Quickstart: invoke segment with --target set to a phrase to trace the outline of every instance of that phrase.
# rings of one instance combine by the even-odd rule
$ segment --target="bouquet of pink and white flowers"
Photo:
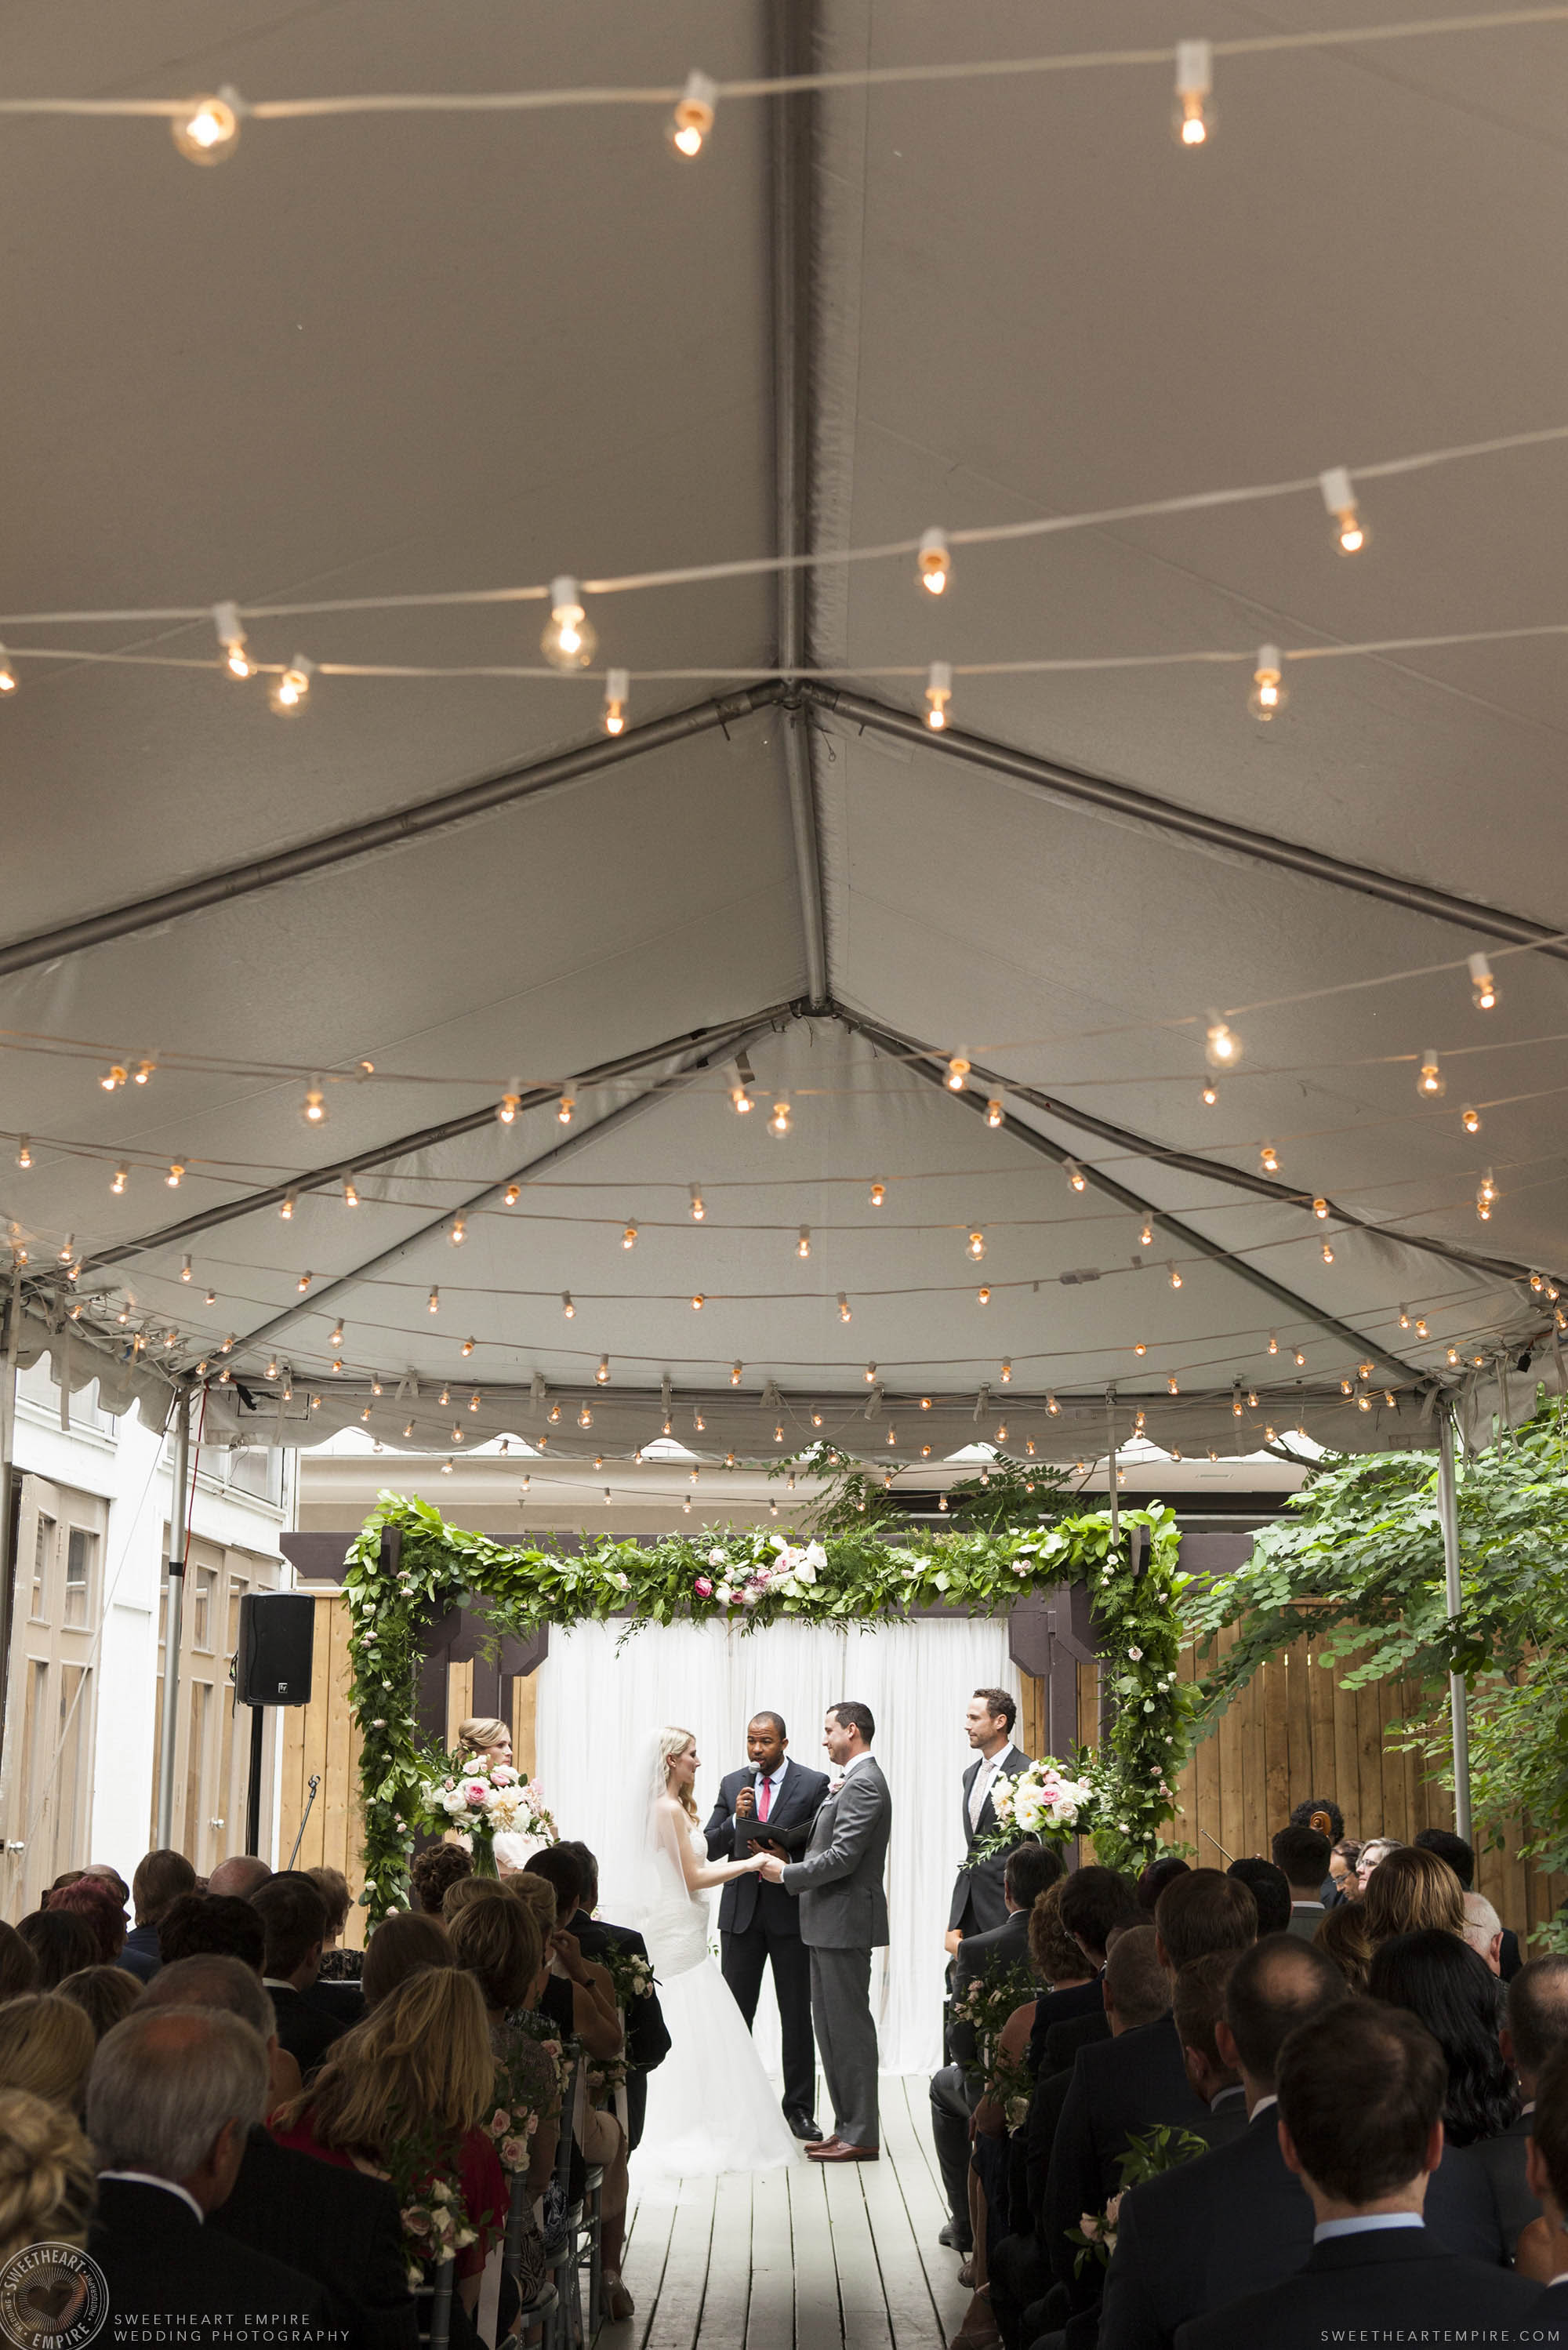
[[[1094,1834],[1097,1791],[1086,1767],[1080,1767],[1076,1776],[1054,1757],[1045,1756],[1012,1775],[998,1775],[992,1784],[991,1797],[997,1825],[989,1835],[973,1842],[963,1866],[971,1868],[1027,1839],[1049,1843]]]
[[[777,1534],[760,1538],[747,1529],[709,1550],[706,1564],[711,1572],[698,1574],[692,1586],[696,1598],[725,1607],[754,1608],[770,1593],[786,1598],[800,1596],[813,1586],[827,1565],[826,1549],[816,1541],[797,1546]]]
[[[423,1814],[417,1824],[430,1833],[454,1829],[470,1835],[477,1873],[493,1874],[493,1838],[497,1832],[514,1833],[543,1842],[558,1841],[558,1830],[537,1782],[526,1778],[508,1763],[491,1763],[484,1756],[440,1752],[426,1761],[431,1775],[421,1782],[419,1794]]]

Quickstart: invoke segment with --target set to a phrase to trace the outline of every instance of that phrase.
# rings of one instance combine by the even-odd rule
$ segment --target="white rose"
[[[733,1594],[730,1585],[721,1582],[716,1587],[714,1596],[720,1604],[726,1606],[732,1603]]]
[[[726,1563],[726,1555],[722,1547],[716,1546],[708,1553],[708,1564],[714,1566],[723,1566]]]
[[[1028,1832],[1035,1831],[1044,1819],[1047,1806],[1044,1794],[1038,1787],[1023,1785],[1016,1792],[1012,1804],[1013,1817],[1017,1825]]]
[[[826,1569],[827,1563],[826,1550],[820,1543],[814,1541],[806,1545],[805,1555],[805,1565],[802,1570],[803,1579],[813,1580],[818,1573]]]

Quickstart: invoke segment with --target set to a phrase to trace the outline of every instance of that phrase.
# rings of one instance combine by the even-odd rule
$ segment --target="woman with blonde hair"
[[[87,2016],[98,2041],[125,2017],[140,1999],[143,1987],[140,1979],[119,1965],[103,1964],[78,1970],[62,1981],[55,1995],[78,2006]]]
[[[0,2264],[31,2245],[51,2242],[86,2246],[97,2195],[97,2173],[92,2150],[78,2124],[57,2106],[25,2089],[0,2090]]]
[[[16,1998],[0,2006],[0,2089],[24,2089],[79,2116],[84,2109],[87,2079],[98,2043],[93,2027],[82,2008],[53,1993],[33,1993]]]
[[[384,2176],[399,2141],[430,2137],[443,2148],[441,2172],[459,2186],[475,2241],[457,2252],[456,2272],[464,2306],[472,2314],[477,2304],[481,2275],[490,2248],[504,2232],[509,2199],[498,2157],[482,2121],[491,2109],[495,2066],[482,1996],[472,1975],[452,1965],[424,1970],[399,1986],[362,2022],[334,2043],[310,2087],[273,2115],[270,2130],[280,2144],[325,2161]]]
[[[1428,1929],[1447,1930],[1462,1939],[1465,1927],[1463,1891],[1456,1873],[1438,1855],[1417,1846],[1398,1846],[1381,1860],[1367,1884],[1359,1906],[1369,1939],[1375,1948],[1396,1935]]]

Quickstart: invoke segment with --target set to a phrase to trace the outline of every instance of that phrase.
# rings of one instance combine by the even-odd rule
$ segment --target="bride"
[[[744,1862],[710,1863],[691,1793],[700,1762],[691,1732],[668,1726],[658,1736],[649,1773],[645,1846],[645,1934],[672,2044],[664,2063],[648,2074],[647,2118],[636,2161],[639,2168],[685,2177],[775,2168],[794,2158],[794,2143],[733,1996],[710,1955],[708,1889],[762,1866],[762,1855]]]

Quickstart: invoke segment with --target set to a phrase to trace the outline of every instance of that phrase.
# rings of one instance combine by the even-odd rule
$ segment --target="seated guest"
[[[56,1994],[31,1993],[12,2000],[0,2008],[0,2088],[25,2090],[79,2117],[97,2042],[91,2024],[79,2007]]]
[[[1116,1929],[1131,1927],[1147,1921],[1131,1882],[1115,1870],[1096,1866],[1072,1871],[1063,1885],[1058,1911],[1063,1930],[1077,1944],[1088,1965],[1086,1981],[1054,1991],[1037,2002],[1031,2041],[1031,2066],[1037,2079],[1045,2035],[1055,2023],[1102,2008],[1100,1980],[1106,1962],[1108,1936]]]
[[[54,1991],[66,1975],[99,1962],[99,1939],[85,1918],[65,1911],[39,1910],[21,1918],[16,1930],[31,1951],[36,1966],[36,1985],[41,1993]]]
[[[1282,1871],[1272,1862],[1255,1856],[1240,1858],[1229,1865],[1226,1874],[1246,1885],[1252,1891],[1258,1912],[1258,1939],[1289,1929],[1293,1909],[1291,1887]]]
[[[1345,1819],[1341,1809],[1332,1798],[1312,1797],[1294,1806],[1289,1816],[1289,1825],[1308,1826],[1327,1837],[1333,1849],[1337,1851],[1345,1841]],[[1329,1871],[1317,1889],[1326,1907],[1333,1907],[1341,1897],[1340,1888],[1346,1874],[1354,1875],[1354,1860],[1347,1871],[1343,1863],[1338,1869],[1334,1868],[1331,1851]]]
[[[265,1939],[263,1981],[272,1996],[280,2045],[296,2058],[306,2082],[347,2022],[309,2005],[304,1995],[317,1977],[326,1933],[327,1906],[317,1887],[302,1873],[288,1872],[271,1877],[248,1898],[262,1924]]]
[[[546,1948],[559,1920],[559,1914],[555,1889],[543,1877],[519,1869],[503,1880],[508,1895],[522,1901],[530,1908],[539,1925]],[[460,1898],[452,1887],[446,1898],[450,1900]]]
[[[1495,1908],[1486,1897],[1468,1890],[1462,1894],[1465,1922],[1463,1939],[1481,1957],[1490,1971],[1501,1978],[1501,1954],[1504,1930]]]
[[[143,1987],[139,1979],[119,1965],[104,1964],[85,1969],[64,1979],[55,1995],[78,2006],[87,2015],[97,2041],[128,2014],[140,1999]]]
[[[641,2138],[647,2103],[647,2074],[663,2062],[671,2043],[656,1988],[625,2008],[627,2078],[625,2084],[628,2150],[635,2151]],[[571,1846],[582,1868],[583,1887],[578,1909],[563,1922],[576,1937],[585,1960],[601,1963],[607,1952],[649,1960],[646,1940],[638,1929],[597,1918],[598,1871],[597,1857],[586,1845],[575,1841]]]
[[[1504,2022],[1499,2034],[1501,2055],[1516,2075],[1522,2101],[1519,2114],[1501,2133],[1473,2143],[1470,2159],[1486,2172],[1491,2184],[1505,2246],[1511,2260],[1521,2231],[1541,2216],[1541,2204],[1526,2180],[1526,2157],[1542,2071],[1555,2050],[1568,2041],[1568,1956],[1552,1954],[1527,1962],[1506,1989]]]
[[[1044,2231],[1046,2251],[1060,2282],[1074,2284],[1075,2250],[1066,2231],[1078,2227],[1082,2213],[1101,2211],[1120,2185],[1120,2163],[1131,2136],[1165,2124],[1209,2136],[1210,2116],[1189,2084],[1175,2022],[1167,2015],[1109,2042],[1080,2050],[1055,2132],[1045,2193]],[[1257,1908],[1250,1889],[1238,1879],[1201,1867],[1168,1883],[1159,1897],[1155,1921],[1158,1957],[1170,1981],[1187,1960],[1218,1950],[1244,1950],[1256,1939]]]
[[[1475,1880],[1475,1854],[1470,1844],[1451,1831],[1433,1827],[1421,1829],[1412,1840],[1417,1847],[1433,1852],[1451,1867],[1465,1893],[1472,1892]],[[1509,1928],[1503,1927],[1498,1970],[1504,1982],[1511,1981],[1524,1962],[1516,1934]]]
[[[259,1918],[249,1902],[238,1897],[193,1892],[175,1897],[162,1911],[157,1931],[161,1964],[169,1964],[189,1957],[212,1954],[234,1956],[261,1973],[265,1952],[265,1933]]]
[[[1374,1874],[1386,1857],[1395,1851],[1404,1848],[1398,1839],[1377,1837],[1363,1843],[1359,1848],[1354,1888],[1346,1887],[1349,1898],[1360,1898],[1364,1897]]]
[[[1314,1942],[1327,1954],[1342,1972],[1350,1991],[1365,1991],[1373,1947],[1358,1901],[1345,1901],[1326,1909],[1313,1936]]]
[[[16,1929],[6,1924],[0,1924],[0,2003],[37,1988],[37,1960],[31,1949]]]
[[[452,1967],[456,1962],[448,1931],[441,1919],[417,1912],[394,1912],[373,1929],[365,1953],[361,1987],[368,2013],[412,1976],[431,1967]]]
[[[1276,1833],[1272,1841],[1272,1860],[1285,1876],[1291,1895],[1291,1912],[1287,1929],[1310,1940],[1326,1910],[1323,1894],[1323,1882],[1330,1874],[1332,1849],[1327,1834],[1306,1824],[1292,1822]]]
[[[1461,1938],[1464,1928],[1463,1892],[1455,1875],[1439,1856],[1420,1847],[1401,1846],[1387,1853],[1368,1882],[1362,1901],[1364,1921],[1375,1948],[1392,1936],[1438,1929]]]
[[[316,1866],[303,1872],[321,1893],[327,1913],[327,1923],[318,1981],[358,1981],[363,1953],[343,1947],[342,1940],[352,1902],[348,1880],[341,1871],[327,1866]]]
[[[1105,2279],[1099,2350],[1168,2350],[1179,2324],[1236,2296],[1274,2282],[1301,2266],[1311,2248],[1312,2207],[1279,2152],[1274,2078],[1281,2048],[1296,2025],[1310,2025],[1348,1995],[1338,1971],[1320,1952],[1293,1938],[1273,1938],[1236,1956],[1225,1986],[1223,2012],[1213,2027],[1217,2054],[1240,2074],[1249,2120],[1243,2132],[1208,2155],[1128,2191],[1120,2206],[1116,2245]]]
[[[74,2116],[23,2089],[0,2090],[0,2266],[28,2247],[43,2243],[68,2244],[85,2249],[98,2190],[92,2149]]]
[[[1060,1882],[1037,1898],[1029,1919],[1029,1948],[1033,1969],[1051,1995],[1057,1991],[1082,1988],[1095,1981],[1081,1946],[1062,1928],[1059,1907],[1064,1886]],[[1031,2032],[1031,2051],[1038,2051],[1037,2077],[1042,2078],[1071,2066],[1079,2047],[1112,2035],[1103,2005],[1051,2023],[1039,2042]],[[1112,1929],[1112,1939],[1130,1929]]]
[[[1182,2325],[1176,2338],[1181,2350],[1317,2350],[1341,2328],[1381,2339],[1383,2328],[1409,2336],[1428,2326],[1446,2338],[1471,2325],[1503,2334],[1522,2320],[1539,2295],[1523,2279],[1446,2250],[1442,2233],[1423,2224],[1428,2184],[1442,2156],[1445,2070],[1441,2052],[1415,2017],[1372,2002],[1351,1999],[1291,2033],[1281,2054],[1278,2074],[1280,2147],[1285,2164],[1305,2188],[1314,2216],[1313,2248],[1299,2272]]]
[[[1329,1873],[1323,1892],[1325,1907],[1332,1907],[1340,1902],[1357,1898],[1359,1892],[1359,1863],[1362,1847],[1357,1841],[1341,1838],[1331,1849]]]
[[[1160,1891],[1175,1877],[1189,1871],[1189,1864],[1179,1856],[1166,1855],[1148,1863],[1140,1873],[1137,1885],[1137,1897],[1140,1907],[1151,1919]]]
[[[88,1862],[84,1874],[99,1878],[109,1886],[120,1908],[125,1909],[131,1901],[131,1888],[111,1864]]]
[[[1499,2043],[1503,2003],[1500,1986],[1480,1958],[1457,1936],[1440,1928],[1392,1937],[1375,1951],[1368,1975],[1369,1995],[1417,2015],[1443,2052],[1449,2075],[1442,2116],[1448,2144],[1462,2148],[1504,2133],[1518,2115],[1520,2099],[1513,2074]]]
[[[234,2189],[209,2223],[252,2250],[304,2272],[326,2290],[331,2325],[357,2350],[418,2350],[416,2303],[409,2289],[399,2206],[390,2184],[356,2170],[342,2170],[277,2145],[259,2122],[248,2134]],[[237,2016],[276,2051],[275,2021],[268,1996],[256,1972],[235,1959],[213,1955],[180,1960],[162,1970],[148,1994],[147,2008],[213,2009]]]
[[[99,2223],[90,2246],[109,2285],[112,2331],[122,2334],[126,2320],[151,2320],[161,2328],[178,2323],[181,2342],[198,2345],[233,2341],[236,2318],[248,2329],[274,2325],[318,2329],[327,2323],[327,2298],[315,2280],[203,2224],[229,2197],[242,2166],[250,2131],[259,2123],[266,2093],[267,2060],[260,2034],[231,2013],[153,2007],[151,2003],[113,2028],[97,2051],[88,2091],[88,2126],[99,2160]]]
[[[584,1958],[575,1935],[558,1922],[548,1944],[552,1977],[540,2009],[555,2020],[565,2035],[579,2039],[589,2056],[611,2060],[622,2053],[624,2034],[610,1979],[602,1967]],[[558,1918],[571,1918],[581,1905],[584,1874],[576,1854],[558,1843],[531,1855],[521,1875],[541,1877],[555,1890]]]
[[[459,2183],[476,2241],[458,2252],[456,2274],[463,2306],[471,2315],[477,2304],[481,2276],[490,2248],[504,2234],[510,2199],[494,2146],[482,2123],[491,2108],[495,2065],[480,1990],[472,1976],[454,1967],[431,1967],[404,1982],[329,2051],[320,2072],[301,2095],[272,2116],[271,2131],[280,2144],[347,2169],[369,2165],[384,2171],[390,2148],[410,2137],[426,2138],[442,2148],[441,2161]]]
[[[469,1904],[453,1921],[451,1937],[455,1964],[474,1977],[483,1997],[493,2050],[536,2121],[530,2147],[529,2188],[531,2197],[543,2196],[553,2176],[560,2118],[560,2090],[555,2063],[539,2042],[507,2022],[508,2012],[531,2011],[544,1982],[544,1941],[534,1916],[524,1906],[503,1896],[500,1899]],[[605,2188],[616,2205],[613,2220],[606,2216],[603,2257],[606,2271],[618,2278],[626,2206],[626,2165],[622,2155],[616,2180],[607,2169]],[[519,2281],[523,2299],[532,2300],[543,2281],[545,2268],[545,2242],[528,2210]]]
[[[1568,2332],[1568,2054],[1561,2043],[1547,2058],[1538,2080],[1534,2125],[1527,2153],[1529,2187],[1542,2207],[1542,2218],[1535,2223],[1536,2230],[1544,2231],[1551,2273],[1543,2277],[1547,2287],[1532,2310],[1532,2334],[1538,2341],[1562,2340]]]
[[[472,1859],[460,1845],[438,1843],[417,1854],[409,1871],[414,1909],[428,1914],[441,1915],[442,1898],[449,1886],[472,1874]]]
[[[247,1899],[274,1874],[268,1864],[253,1855],[229,1856],[215,1866],[208,1878],[206,1889],[213,1895]]]
[[[1176,1974],[1171,1998],[1171,2012],[1179,2039],[1189,2082],[1210,2115],[1210,2143],[1218,2146],[1244,2128],[1247,2116],[1241,2075],[1233,2055],[1220,2050],[1217,2034],[1229,1980],[1241,1954],[1233,1950],[1210,1952],[1186,1962]]]
[[[932,2137],[950,2214],[939,2240],[949,2247],[967,2253],[971,2242],[969,2199],[971,2121],[979,2095],[973,2027],[961,2018],[948,2021],[946,2038],[949,2060],[929,2079]],[[1007,1853],[1002,1891],[1007,1915],[1000,1926],[960,1939],[950,1970],[950,2000],[961,2001],[973,1981],[1030,1965],[1029,1924],[1034,1900],[1063,1877],[1062,1863],[1054,1850],[1034,1844],[1022,1844]]]
[[[148,1852],[134,1870],[131,1895],[136,1922],[126,1937],[119,1963],[143,1981],[150,1980],[161,1962],[158,1940],[158,1924],[174,1899],[195,1890],[195,1872],[183,1855],[166,1847]]]
[[[97,1944],[96,1959],[99,1964],[115,1964],[123,1950],[126,1939],[126,1922],[123,1908],[103,1878],[85,1873],[71,1885],[50,1892],[46,1905],[51,1914],[62,1912],[81,1917],[94,1934]]]

